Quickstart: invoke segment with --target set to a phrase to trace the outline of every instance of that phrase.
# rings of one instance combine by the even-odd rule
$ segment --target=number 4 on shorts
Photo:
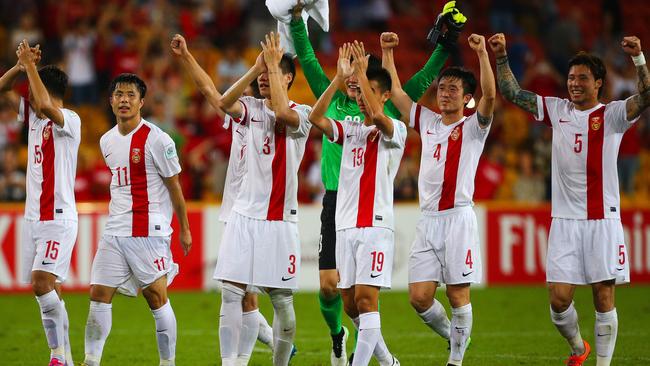
[[[465,264],[469,266],[469,269],[472,269],[473,263],[471,251],[471,249],[468,249],[467,252],[465,262]]]

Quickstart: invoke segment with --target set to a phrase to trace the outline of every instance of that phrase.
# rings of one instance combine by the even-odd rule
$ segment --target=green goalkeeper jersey
[[[329,85],[330,81],[318,61],[307,34],[306,28],[302,20],[292,20],[290,27],[298,59],[303,69],[304,74],[313,93],[318,98],[322,95]],[[423,94],[437,76],[448,56],[448,52],[439,44],[424,67],[405,83],[402,89],[416,102]],[[323,136],[321,160],[321,173],[324,186],[326,190],[338,190],[338,184],[342,151],[341,146],[328,140],[326,136]],[[363,120],[363,114],[359,109],[355,99],[351,99],[344,92],[337,91],[327,109],[325,116],[339,121],[350,120]],[[387,116],[399,119],[401,114],[389,99],[383,108]]]

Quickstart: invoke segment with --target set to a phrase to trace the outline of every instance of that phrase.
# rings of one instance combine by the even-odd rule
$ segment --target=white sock
[[[85,359],[84,363],[90,366],[95,366],[100,364],[100,362],[105,342],[110,332],[112,324],[112,304],[108,304],[99,302],[91,301],[85,332]]]
[[[259,330],[258,334],[257,339],[268,346],[272,349],[273,347],[273,329],[268,323],[265,317],[260,313],[262,312],[257,311],[257,316],[259,324]]]
[[[273,365],[287,365],[289,361],[293,345],[296,329],[296,322],[295,313],[293,305],[293,295],[291,290],[285,289],[275,289],[270,292],[270,296],[274,309],[274,320],[273,324],[274,340]]]
[[[425,324],[433,330],[442,337],[449,340],[450,336],[450,331],[451,323],[447,316],[446,312],[444,308],[440,302],[434,299],[434,301],[431,307],[423,312],[418,314]]]
[[[597,366],[609,366],[613,355],[616,342],[618,327],[618,321],[616,309],[614,309],[605,313],[596,312],[596,321],[595,326],[596,342]]]
[[[582,355],[585,352],[584,343],[581,336],[578,324],[578,315],[573,302],[572,302],[567,310],[561,313],[554,312],[552,308],[550,309],[552,321],[562,336],[566,338],[571,348],[572,354]]]
[[[381,336],[381,324],[379,312],[370,312],[366,313],[360,314],[359,319],[359,331],[353,364],[353,366],[364,365],[368,365],[375,349]]]
[[[40,308],[42,321],[42,322],[49,348],[51,349],[51,358],[57,358],[64,362],[65,360],[65,348],[64,325],[62,306],[61,302],[55,290],[53,290],[41,296],[35,296]]]
[[[65,306],[65,302],[61,299],[61,307],[63,319],[63,325],[65,345],[65,366],[74,366],[69,338],[69,320],[67,311]]]
[[[393,358],[392,355],[388,349],[386,344],[381,333],[380,334],[377,343],[373,351],[373,354],[378,361],[379,361],[380,365],[389,364],[387,365],[392,365]],[[360,316],[352,319],[354,325],[357,331],[361,330],[360,329]],[[356,350],[355,352],[355,358],[356,356]]]
[[[174,365],[177,331],[177,323],[173,309],[169,300],[163,306],[157,309],[151,309],[151,311],[155,320],[157,343],[161,364]]]
[[[467,345],[467,341],[471,333],[473,320],[471,303],[457,308],[452,308],[452,313],[450,337],[450,342],[451,350],[448,363],[456,365],[461,365]]]
[[[258,335],[260,323],[258,318],[259,310],[257,309],[242,314],[242,326],[240,334],[238,350],[238,360],[239,365],[246,365],[251,356]]]
[[[245,294],[244,290],[229,283],[224,283],[222,289],[222,300],[220,313],[219,330],[220,351],[223,365],[234,365],[237,358],[238,346],[242,324],[242,300]]]

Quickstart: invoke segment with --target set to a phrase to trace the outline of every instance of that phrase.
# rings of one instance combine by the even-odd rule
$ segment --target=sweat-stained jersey
[[[418,104],[413,103],[410,114],[410,127],[414,128],[420,135],[422,143],[422,149],[420,171],[418,181],[419,201],[422,212],[434,212],[472,205],[475,177],[478,163],[488,135],[490,127],[481,128],[478,122],[477,112],[450,125],[445,125],[442,121],[442,116]]]
[[[389,138],[379,131],[376,126],[367,126],[361,122],[331,120],[333,131],[332,141],[342,146],[342,156],[335,219],[337,231],[349,228],[372,227],[381,227],[394,230],[393,203],[393,184],[404,150],[407,132],[404,123],[395,119],[391,119],[394,125],[393,136]]]
[[[246,170],[233,210],[242,215],[252,218],[262,220],[298,222],[298,212],[297,194],[298,186],[298,170],[305,151],[305,147],[311,125],[308,119],[311,107],[289,102],[290,107],[298,113],[300,121],[299,126],[295,129],[288,126],[276,126],[274,112],[265,105],[265,100],[252,97],[243,97],[239,99],[243,107],[243,114],[237,123],[249,128],[248,138],[245,151]]]
[[[171,235],[172,205],[169,193],[162,179],[179,174],[181,169],[174,142],[169,135],[153,124],[142,119],[139,125],[127,135],[122,135],[116,126],[104,134],[100,140],[100,148],[105,161],[112,174],[110,189],[111,198],[108,215],[104,235],[134,237],[167,236]]]
[[[620,218],[620,200],[617,167],[618,150],[624,133],[638,118],[628,122],[626,111],[626,100],[614,101],[605,105],[600,104],[586,111],[578,111],[570,100],[557,98],[537,96],[538,114],[535,118],[553,128],[552,157],[552,218],[587,219]]]
[[[74,190],[78,150],[81,138],[81,122],[79,116],[74,112],[65,108],[60,109],[64,119],[64,126],[61,127],[48,119],[39,119],[26,98],[21,98],[18,119],[24,121],[29,129],[28,134],[28,155],[26,189],[25,218],[34,221],[45,221],[61,219],[77,221],[77,214]]]

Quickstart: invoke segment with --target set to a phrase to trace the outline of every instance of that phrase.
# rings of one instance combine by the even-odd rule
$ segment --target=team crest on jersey
[[[452,131],[450,136],[453,141],[457,141],[460,136],[460,131],[459,126],[456,126],[453,131]]]
[[[48,125],[44,128],[43,133],[43,140],[49,140],[49,139],[51,135],[51,129],[52,131],[51,125]]]
[[[131,154],[131,161],[135,164],[139,163],[140,162],[142,157],[141,154],[141,149],[139,148],[133,148]]]
[[[591,120],[591,126],[592,130],[596,131],[599,130],[602,124],[601,121],[601,117],[592,117]]]

